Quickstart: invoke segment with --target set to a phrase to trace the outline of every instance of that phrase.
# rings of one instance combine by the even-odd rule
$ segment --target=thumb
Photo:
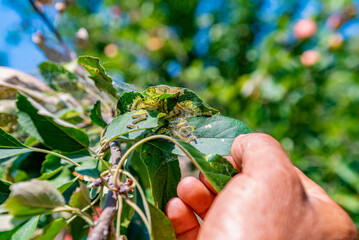
[[[256,178],[261,178],[268,175],[277,177],[280,176],[286,172],[296,176],[295,170],[289,158],[281,146],[279,142],[269,135],[261,133],[252,133],[238,136],[233,142],[231,152],[234,163],[238,166],[242,168],[241,174],[246,175],[250,175]],[[274,175],[273,171],[277,172],[279,173]]]

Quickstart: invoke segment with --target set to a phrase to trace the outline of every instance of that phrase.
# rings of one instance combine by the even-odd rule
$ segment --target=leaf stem
[[[146,218],[145,214],[143,212],[135,203],[130,200],[125,198],[126,203],[131,207],[138,213],[142,220],[148,230],[151,236],[151,229],[149,223]]]
[[[81,211],[83,210],[66,205],[64,206],[58,207],[52,210],[51,212],[55,212],[68,211],[72,212],[77,215],[84,219],[87,222],[92,226],[94,226],[94,224],[93,219],[92,219],[88,216]],[[71,221],[74,219],[70,219]]]
[[[110,170],[111,169],[109,165],[107,163],[102,157],[97,155],[97,157],[102,163],[103,164],[104,164],[107,169],[112,173]]]
[[[120,170],[121,173],[126,175],[128,177],[134,182],[137,187],[141,197],[143,204],[144,210],[145,208],[145,213],[146,213],[149,225],[151,226],[151,217],[149,208],[146,197],[142,188],[134,176],[128,172],[124,170]]]
[[[43,149],[32,147],[27,147],[30,149],[34,151],[39,152],[45,153],[57,156],[75,165],[76,166],[80,166],[80,164],[65,156],[61,154],[51,151]]]
[[[121,159],[116,169],[115,175],[114,176],[115,182],[114,182],[117,189],[119,186],[118,179],[118,175],[123,164],[132,151],[133,151],[139,146],[148,141],[156,139],[164,139],[169,141],[173,143],[181,149],[184,153],[192,162],[199,170],[200,168],[200,167],[193,158],[188,151],[184,148],[174,139],[173,138],[166,135],[154,135],[143,139],[139,141],[128,149]]]
[[[118,197],[118,201],[117,202],[118,206],[117,215],[116,232],[116,238],[120,239],[121,236],[120,232],[121,220],[122,206],[123,207],[122,201],[122,197],[119,193]]]

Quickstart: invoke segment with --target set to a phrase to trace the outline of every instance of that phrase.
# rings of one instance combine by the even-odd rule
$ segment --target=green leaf
[[[212,115],[220,112],[219,111],[211,107],[202,100],[197,94],[190,90],[185,88],[174,87],[170,87],[165,85],[160,85],[158,86],[150,87],[143,92],[143,96],[153,99],[157,99],[161,100],[166,99],[166,107],[168,111],[171,111],[174,106],[179,103],[186,113],[182,113],[185,115],[191,115],[193,116],[205,114],[206,115]]]
[[[45,180],[49,179],[57,174],[65,167],[61,165],[61,158],[57,156],[49,154],[47,154],[45,158],[45,161],[42,162],[42,166],[41,171],[42,175],[37,179],[41,180]]]
[[[136,111],[132,111],[119,116],[112,120],[110,124],[107,127],[104,136],[108,142],[121,136],[127,139],[134,139],[148,132],[149,129],[153,129],[159,126],[159,120],[154,112],[143,110]],[[134,124],[132,122],[134,119],[131,117],[135,114],[141,114],[146,112],[147,118]],[[126,126],[128,124],[134,125],[138,126],[138,129],[133,129]]]
[[[194,109],[198,109],[197,112],[199,109],[199,114],[203,113],[207,113],[210,115],[214,114],[219,113],[219,111],[211,107],[206,103],[194,92],[188,89],[184,88],[184,94],[180,95],[179,94],[178,101],[181,102],[185,102],[189,101],[190,105]]]
[[[26,146],[6,132],[1,128],[0,129],[0,147],[3,148],[26,148]]]
[[[62,218],[58,218],[60,219],[56,219],[44,227],[42,235],[39,235],[32,240],[52,240],[64,229],[67,224],[67,222]]]
[[[96,178],[100,177],[101,170],[100,161],[94,158],[91,158],[89,159],[81,164],[81,165],[75,168],[75,171],[82,175],[90,176],[91,177]]]
[[[107,125],[107,123],[103,120],[101,112],[101,102],[99,101],[97,101],[94,106],[91,110],[90,115],[90,117],[93,123],[103,128],[105,128]]]
[[[68,188],[78,180],[78,178],[75,178],[70,181],[65,183],[58,187],[57,186],[57,190],[61,193],[64,193]]]
[[[124,93],[118,104],[118,108],[122,113],[127,111],[128,109],[133,110],[155,110],[161,112],[166,119],[175,119],[180,117],[193,116],[203,116],[201,115],[210,116],[219,113],[219,111],[212,108],[204,102],[193,92],[185,88],[171,87],[163,85],[147,88],[142,94],[131,92]]]
[[[114,88],[114,84],[112,78],[108,75],[107,75],[105,70],[101,64],[99,58],[92,57],[88,56],[80,56],[78,59],[78,64],[80,64],[89,72],[90,76],[90,78],[94,80],[96,86],[100,89],[104,91],[111,96],[116,99],[120,98],[118,91]]]
[[[14,184],[10,187],[11,191],[10,195],[8,199],[5,203],[5,207],[13,216],[20,217],[25,217],[33,215],[37,215],[45,213],[48,211],[60,206],[64,206],[65,202],[63,197],[60,192],[49,183],[45,181],[31,180],[32,181],[22,182]]]
[[[0,204],[3,204],[8,197],[10,193],[10,189],[11,183],[3,180],[0,180]]]
[[[39,216],[31,218],[29,221],[28,221],[22,226],[12,235],[11,240],[26,240],[30,239],[34,232],[38,223],[40,216]]]
[[[121,227],[125,228],[129,228],[128,227],[131,222],[131,220],[135,212],[133,208],[127,204],[123,198],[122,199],[122,204],[121,221]]]
[[[67,183],[72,180],[74,176],[73,175],[73,166],[67,165],[65,165],[61,172],[54,177],[50,179],[46,180],[49,184],[50,183],[53,187],[58,188],[63,185]]]
[[[117,103],[117,107],[119,111],[123,114],[128,111],[129,111],[128,106],[129,105],[137,98],[143,98],[143,96],[142,94],[138,92],[133,92],[133,91],[131,92],[127,92],[123,93]]]
[[[140,157],[146,166],[147,170],[153,197],[155,205],[163,211],[164,211],[167,203],[170,199],[177,196],[176,189],[178,184],[181,179],[181,173],[177,155],[171,153],[165,152],[151,144],[152,142],[143,144],[139,147]]]
[[[87,206],[91,203],[90,194],[88,189],[85,184],[80,181],[79,182],[79,188],[78,186],[70,198],[69,205],[81,209]]]
[[[202,153],[189,143],[182,141],[177,141],[181,146],[187,150],[194,159],[196,165],[199,169],[207,178],[216,191],[220,192],[231,178],[239,172],[233,167],[231,163],[220,155],[214,154],[210,154],[206,155]]]
[[[34,102],[31,103],[24,95],[18,94],[17,96],[18,120],[21,125],[28,134],[37,138],[43,144],[52,149],[57,149],[66,152],[71,152],[80,150],[89,146],[89,139],[87,134],[83,130],[79,129],[68,123],[54,117],[39,105],[39,109],[35,107],[36,103]]]
[[[218,115],[208,117],[187,117],[186,119],[188,123],[193,129],[193,134],[196,138],[196,141],[191,141],[191,144],[195,147],[201,152],[205,154],[231,155],[231,147],[234,140],[238,135],[243,134],[251,133],[252,131],[243,123],[235,119]]]
[[[1,160],[0,163],[2,163],[11,159],[5,159],[7,158],[15,156],[21,154],[30,152],[33,150],[25,148],[21,149],[17,149],[13,148],[14,149],[8,149],[0,148],[0,159],[4,159],[5,160]]]
[[[154,240],[176,240],[176,237],[173,228],[169,219],[165,216],[163,212],[150,203],[148,202],[149,207],[151,216],[151,221],[152,225],[151,232],[151,239]]]
[[[33,151],[29,149],[26,146],[6,132],[1,128],[0,129],[0,159],[8,158],[20,154],[28,152],[29,152]]]
[[[62,66],[58,64],[51,62],[44,62],[39,65],[39,70],[45,81],[52,89],[60,91],[66,91],[70,92],[76,90],[77,90],[77,81],[78,79],[76,75],[72,73]]]

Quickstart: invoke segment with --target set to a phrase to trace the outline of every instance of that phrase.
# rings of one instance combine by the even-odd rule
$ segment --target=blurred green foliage
[[[331,197],[346,209],[359,227],[359,73],[359,34],[356,2],[348,0],[295,1],[229,0],[145,0],[118,1],[114,0],[92,1],[70,0],[58,16],[56,25],[59,31],[78,55],[90,55],[100,57],[107,69],[117,82],[125,81],[141,88],[159,84],[187,87],[195,91],[214,108],[220,109],[223,115],[234,117],[247,123],[254,130],[270,134],[280,141],[294,163],[311,178],[325,189]],[[303,18],[314,20],[318,29],[304,40],[293,34],[294,24]],[[314,54],[307,56],[302,52],[314,50]],[[350,29],[356,29],[356,34]]]

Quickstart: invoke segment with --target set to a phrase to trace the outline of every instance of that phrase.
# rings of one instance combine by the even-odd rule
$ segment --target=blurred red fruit
[[[304,39],[309,38],[314,35],[317,31],[317,26],[315,22],[313,20],[309,19],[302,19],[296,23],[293,30],[294,34],[294,36],[298,39]]]
[[[67,232],[64,238],[64,240],[73,240],[72,236],[69,234]]]
[[[300,57],[300,60],[303,65],[308,67],[312,66],[317,63],[320,57],[320,55],[318,51],[314,50],[308,50],[304,52],[303,52]]]
[[[112,43],[111,43],[107,45],[106,45],[104,49],[104,52],[106,56],[112,58],[116,56],[117,56],[118,52],[118,48],[117,45],[116,45]]]
[[[154,51],[158,50],[162,48],[164,44],[164,40],[158,37],[151,37],[147,40],[146,44],[148,49],[152,51]]]

